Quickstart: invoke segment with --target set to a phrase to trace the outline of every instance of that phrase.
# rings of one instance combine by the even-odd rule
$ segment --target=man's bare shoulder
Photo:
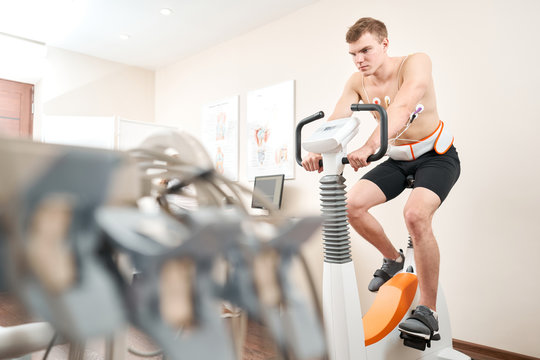
[[[356,72],[352,74],[347,82],[347,86],[351,89],[355,90],[358,93],[360,93],[362,87],[363,81],[363,76],[361,72]]]
[[[418,53],[414,53],[408,56],[406,60],[403,65],[404,70],[410,69],[413,68],[431,68],[431,60],[428,54],[420,52]]]

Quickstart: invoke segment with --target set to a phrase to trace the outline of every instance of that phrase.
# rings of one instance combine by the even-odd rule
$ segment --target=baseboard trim
[[[464,341],[463,340],[453,339],[453,348],[466,354],[475,360],[540,360],[540,358],[533,357],[503,350],[482,345],[480,345]]]

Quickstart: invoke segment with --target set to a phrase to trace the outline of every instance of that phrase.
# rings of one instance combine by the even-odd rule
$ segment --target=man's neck
[[[393,79],[395,71],[395,62],[394,58],[386,57],[386,58],[382,65],[370,76],[370,80],[376,85],[380,85],[385,83]]]

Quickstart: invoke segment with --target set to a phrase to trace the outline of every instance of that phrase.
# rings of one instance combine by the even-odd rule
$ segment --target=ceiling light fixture
[[[161,14],[165,16],[169,16],[169,15],[173,14],[173,10],[168,8],[162,8],[160,11]]]
[[[119,35],[120,39],[125,40],[126,40],[130,39],[130,35],[128,34],[121,34]]]

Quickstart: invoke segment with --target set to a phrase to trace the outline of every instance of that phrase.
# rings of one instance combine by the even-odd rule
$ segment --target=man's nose
[[[358,63],[362,63],[364,60],[364,56],[361,54],[357,54],[355,57],[355,62]]]

